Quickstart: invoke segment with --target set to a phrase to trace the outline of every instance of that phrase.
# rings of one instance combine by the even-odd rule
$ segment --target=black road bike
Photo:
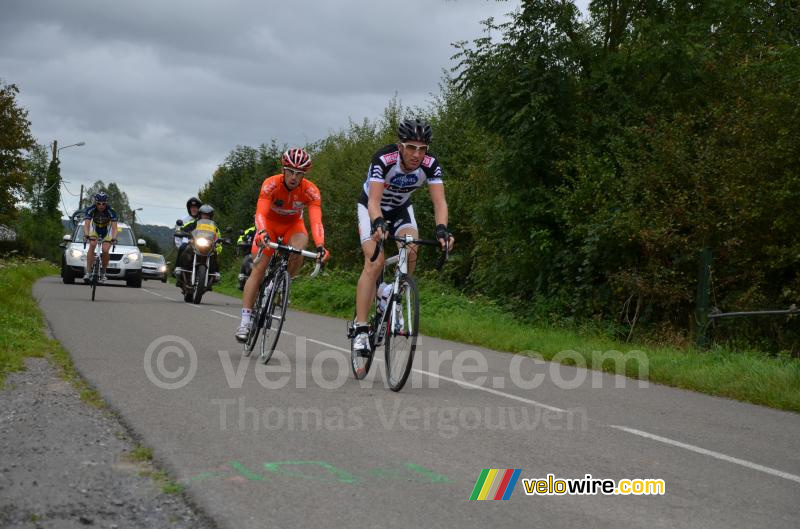
[[[244,344],[244,356],[250,356],[261,334],[260,361],[265,364],[269,361],[273,354],[286,318],[291,280],[288,270],[289,258],[293,253],[312,259],[316,259],[316,265],[310,277],[316,277],[322,269],[322,262],[319,254],[299,249],[283,244],[281,238],[276,242],[267,241],[265,245],[261,246],[253,262],[255,266],[263,257],[263,252],[267,245],[275,251],[259,287],[258,295],[252,311],[250,331]]]

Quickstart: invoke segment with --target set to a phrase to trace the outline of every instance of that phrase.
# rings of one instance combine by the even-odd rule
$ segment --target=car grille
[[[110,261],[119,261],[123,258],[123,254],[116,254],[112,253],[109,257]]]

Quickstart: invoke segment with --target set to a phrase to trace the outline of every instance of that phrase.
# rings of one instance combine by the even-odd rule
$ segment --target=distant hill
[[[174,245],[173,232],[172,228],[160,225],[136,224],[135,229],[135,234],[137,238],[142,238],[146,237],[155,240],[160,247],[162,253],[166,255],[170,253]],[[66,233],[72,233],[74,227],[71,221],[62,219],[62,223]]]
[[[170,253],[174,245],[173,228],[159,225],[140,224],[136,223],[136,233],[137,237],[147,237],[156,241],[160,247],[162,254],[166,255]]]

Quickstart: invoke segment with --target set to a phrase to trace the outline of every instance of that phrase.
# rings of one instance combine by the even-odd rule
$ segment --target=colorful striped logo
[[[469,499],[472,500],[508,500],[511,496],[521,473],[521,469],[483,469],[477,481]]]

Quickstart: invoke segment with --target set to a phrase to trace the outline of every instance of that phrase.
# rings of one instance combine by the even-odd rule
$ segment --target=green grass
[[[58,267],[46,261],[36,259],[16,258],[12,259],[0,258],[0,298],[2,305],[0,312],[0,390],[4,385],[6,376],[10,373],[23,370],[25,357],[47,357],[59,367],[61,376],[75,387],[84,401],[111,414],[97,391],[88,385],[76,370],[68,353],[56,340],[48,338],[44,331],[44,320],[40,310],[32,295],[32,286],[39,278],[60,273]],[[165,494],[178,494],[184,488],[161,470],[148,470],[143,473],[158,483]],[[129,455],[130,460],[153,466],[153,449],[137,444]],[[32,520],[39,518],[34,514]]]
[[[152,449],[139,444],[137,444],[134,448],[128,455],[128,456],[131,461],[142,462],[147,462],[152,461],[153,457],[153,451]]]
[[[419,279],[421,312],[420,331],[427,335],[479,346],[578,365],[635,378],[646,378],[653,382],[792,411],[800,412],[800,360],[784,357],[773,357],[757,351],[737,351],[725,346],[716,346],[708,350],[620,342],[605,335],[601,328],[569,328],[524,323],[516,320],[512,314],[485,298],[471,298],[423,277]],[[310,270],[306,267],[301,272],[300,278],[292,283],[291,308],[342,318],[352,318],[357,274],[338,271],[328,272],[313,280],[301,277]],[[223,282],[215,287],[215,291],[241,298],[235,283],[236,271],[223,272]]]
[[[42,331],[44,323],[41,313],[31,293],[33,283],[41,277],[57,273],[58,269],[46,261],[30,259],[15,259],[11,260],[1,259],[0,264],[0,299],[4,308],[0,311],[0,385],[4,383],[7,374],[24,369],[24,357],[41,357],[59,347],[58,342],[47,338]]]

